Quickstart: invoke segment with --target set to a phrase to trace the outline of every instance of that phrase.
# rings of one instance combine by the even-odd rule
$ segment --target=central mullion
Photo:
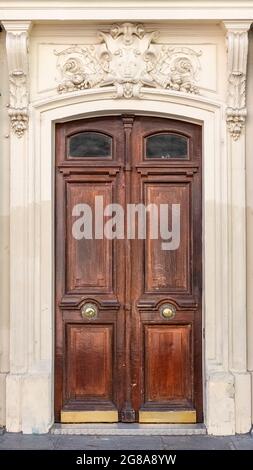
[[[124,131],[124,164],[123,168],[124,172],[125,202],[125,207],[124,230],[125,237],[124,241],[125,245],[125,285],[124,300],[125,322],[125,401],[124,406],[121,412],[121,422],[135,422],[135,412],[132,405],[131,364],[131,334],[132,320],[131,322],[132,314],[132,270],[131,241],[128,237],[127,224],[127,210],[128,204],[131,204],[132,192],[132,130],[134,119],[132,116],[123,116],[122,119]]]

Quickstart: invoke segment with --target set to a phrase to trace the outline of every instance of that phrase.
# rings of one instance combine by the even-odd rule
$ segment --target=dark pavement
[[[44,449],[49,449],[54,450],[61,449],[84,450],[182,450],[253,450],[253,436],[249,434],[232,436],[218,437],[204,435],[186,436],[107,436],[63,435],[56,435],[52,434],[40,435],[24,435],[20,433],[3,433],[0,437],[0,450],[15,449],[27,449],[31,450]]]

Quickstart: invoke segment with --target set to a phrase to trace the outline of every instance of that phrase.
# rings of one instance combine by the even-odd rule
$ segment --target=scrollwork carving
[[[141,87],[165,88],[188,93],[198,93],[196,82],[200,68],[199,56],[201,52],[197,52],[187,47],[173,47],[154,43],[158,35],[157,31],[145,32],[144,26],[137,24],[125,23],[121,25],[113,25],[109,33],[99,31],[100,44],[81,47],[76,45],[61,51],[54,51],[58,58],[57,63],[59,78],[58,92],[61,93],[88,88],[112,86],[116,87],[116,98],[123,98],[141,97]]]

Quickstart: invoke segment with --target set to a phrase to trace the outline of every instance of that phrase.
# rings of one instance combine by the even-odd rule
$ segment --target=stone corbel
[[[12,129],[18,137],[22,137],[28,125],[28,105],[29,99],[28,78],[28,37],[31,26],[31,21],[4,21],[2,24],[6,32],[6,47],[9,75],[9,115]]]
[[[226,118],[229,132],[235,142],[240,137],[242,130],[245,126],[247,112],[246,105],[246,80],[247,66],[248,44],[248,33],[251,23],[247,21],[236,22],[225,22],[223,23],[227,32],[227,64],[228,80],[227,103],[227,116]]]

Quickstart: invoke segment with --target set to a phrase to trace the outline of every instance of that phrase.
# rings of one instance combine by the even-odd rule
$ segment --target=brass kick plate
[[[176,423],[196,423],[196,410],[183,410],[181,411],[139,411],[139,422],[142,423],[171,423],[169,424]]]
[[[61,422],[64,423],[111,423],[118,422],[118,412],[113,410],[107,410],[102,411],[95,410],[97,411],[61,411]]]

